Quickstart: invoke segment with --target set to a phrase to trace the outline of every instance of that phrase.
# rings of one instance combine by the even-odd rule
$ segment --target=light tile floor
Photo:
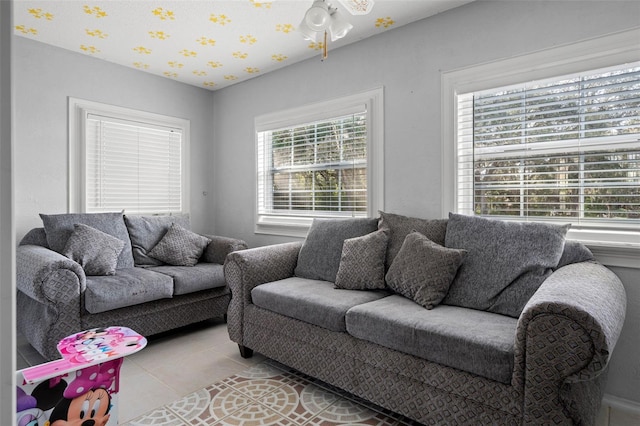
[[[239,354],[237,345],[229,340],[226,324],[221,319],[208,321],[151,337],[146,348],[135,354],[126,357],[121,370],[121,385],[119,397],[119,423],[127,422],[143,414],[182,398],[211,384],[238,373],[265,360],[261,354],[255,354],[251,359],[243,359]],[[17,368],[20,369],[45,362],[43,358],[32,348],[23,336],[18,333],[17,340]]]

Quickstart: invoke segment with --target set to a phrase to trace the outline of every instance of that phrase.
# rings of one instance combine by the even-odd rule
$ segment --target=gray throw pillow
[[[177,214],[179,215],[161,216],[137,216],[125,215],[124,218],[126,226],[128,230],[132,246],[133,255],[136,266],[158,266],[164,263],[149,256],[148,252],[155,247],[167,232],[173,223],[177,223],[186,229],[190,229],[190,218],[188,214]]]
[[[84,270],[86,275],[93,276],[114,275],[116,271],[116,267],[119,256],[124,246],[124,242],[99,230],[83,224],[76,224],[72,233],[68,239],[64,248],[62,254],[78,263]]]
[[[365,235],[377,230],[378,219],[366,218],[358,218],[356,219],[314,219],[298,257],[298,261],[295,270],[295,275],[304,278],[329,281],[334,283],[339,268],[344,240]]]
[[[594,260],[594,257],[590,249],[580,242],[576,241],[566,240],[562,256],[558,263],[556,270],[564,266],[575,263]]]
[[[550,275],[557,266],[562,255],[569,225],[563,226],[532,222],[516,222],[496,220],[450,213],[446,236],[446,247],[464,249],[468,251],[466,258],[443,303],[493,312],[518,318],[527,302],[546,278]]]
[[[61,254],[70,236],[74,230],[74,224],[85,224],[117,238],[124,242],[124,247],[118,258],[117,269],[133,267],[134,263],[129,235],[125,225],[122,212],[116,213],[77,213],[48,215],[44,214],[40,214],[44,225],[48,246],[53,250]]]
[[[387,230],[379,230],[363,236],[344,240],[340,264],[335,281],[335,287],[345,289],[364,290],[385,289],[385,271],[384,262],[388,238]]]
[[[194,266],[198,261],[204,250],[211,241],[210,239],[195,233],[175,223],[174,222],[162,239],[149,251],[148,255],[165,263],[176,266]]]
[[[417,232],[408,234],[386,275],[387,284],[391,289],[428,309],[432,309],[440,303],[446,295],[466,254],[466,250],[446,248],[432,241],[425,236]]]
[[[437,244],[444,245],[447,223],[447,219],[423,219],[388,213],[380,211],[379,229],[387,229],[389,233],[389,239],[385,263],[386,268],[389,268],[402,246],[406,236],[414,231],[419,232]]]

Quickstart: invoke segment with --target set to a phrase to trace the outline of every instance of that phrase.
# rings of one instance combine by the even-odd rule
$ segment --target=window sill
[[[588,228],[576,229],[571,228],[567,234],[567,238],[581,242],[588,247],[599,262],[607,266],[622,267],[640,269],[640,232],[633,230],[620,230],[590,229]]]
[[[313,221],[312,217],[305,218],[301,217],[279,216],[259,216],[256,222],[254,230],[256,234],[262,234],[282,236],[305,238]]]
[[[596,259],[601,263],[607,266],[631,268],[640,269],[640,245],[621,245],[617,246],[592,243],[584,243],[592,252]]]

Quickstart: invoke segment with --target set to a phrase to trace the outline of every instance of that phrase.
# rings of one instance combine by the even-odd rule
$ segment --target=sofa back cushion
[[[447,226],[447,219],[424,219],[383,212],[380,211],[379,229],[386,229],[388,233],[389,237],[385,262],[385,267],[388,270],[402,246],[407,235],[414,231],[416,231],[425,236],[430,240],[440,245],[444,245]]]
[[[43,221],[48,247],[57,252],[62,254],[69,238],[73,232],[75,224],[83,224],[89,226],[119,239],[124,242],[123,248],[118,258],[117,269],[132,267],[134,266],[131,243],[127,229],[125,225],[122,212],[112,213],[85,213],[55,214],[51,215],[45,214],[39,214]]]
[[[38,227],[32,229],[24,235],[19,244],[20,245],[35,245],[44,247],[49,248],[44,227]]]
[[[124,220],[130,236],[135,264],[137,266],[158,266],[164,263],[159,260],[148,256],[148,252],[157,245],[167,232],[174,222],[186,229],[190,229],[190,218],[188,214],[183,215],[159,216],[135,216],[125,215]]]
[[[340,264],[344,240],[366,235],[377,230],[378,218],[358,218],[354,219],[314,219],[314,220],[299,254],[295,272],[296,276],[304,278],[328,281],[334,283]]]
[[[467,250],[467,255],[443,302],[445,304],[484,310],[518,318],[525,305],[541,284],[556,268],[563,253],[565,238],[569,225],[561,226],[531,222],[510,222],[456,214],[451,213],[448,220],[445,247]]]

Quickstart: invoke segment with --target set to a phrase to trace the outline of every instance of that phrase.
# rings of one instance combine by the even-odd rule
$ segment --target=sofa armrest
[[[243,323],[243,314],[246,305],[251,304],[251,290],[258,285],[287,278],[293,276],[302,242],[294,242],[254,248],[235,252],[228,255],[224,265],[225,278],[232,294],[232,298],[228,308],[227,317],[230,339],[242,345]]]
[[[595,408],[591,415],[595,416],[601,397],[600,392],[599,377],[605,370],[622,328],[626,309],[626,295],[622,283],[614,273],[597,262],[582,262],[561,267],[547,278],[526,305],[519,319],[516,331],[514,373],[511,384],[524,390],[525,400],[525,416],[533,411],[554,409],[553,405],[558,404],[563,411],[570,413],[574,421],[590,423],[583,418],[577,418],[585,413],[584,407],[576,407],[571,396],[572,389],[580,388],[579,392],[588,392],[593,396]]]
[[[63,298],[78,296],[86,290],[86,277],[84,271],[80,265],[72,260],[54,251],[41,246],[33,245],[21,245],[16,248],[16,288],[28,296],[41,303],[51,303]]]
[[[204,251],[201,259],[203,262],[210,263],[224,264],[227,255],[232,252],[240,250],[244,250],[248,248],[248,246],[245,241],[238,239],[220,236],[210,235],[203,235],[208,238],[212,240],[211,241]]]
[[[35,245],[21,245],[16,248],[16,264],[17,310],[16,314],[17,326],[34,348],[48,360],[59,358],[56,346],[59,340],[83,329],[82,316],[84,308],[83,297],[86,287],[86,277],[82,268],[79,264],[54,251]]]

